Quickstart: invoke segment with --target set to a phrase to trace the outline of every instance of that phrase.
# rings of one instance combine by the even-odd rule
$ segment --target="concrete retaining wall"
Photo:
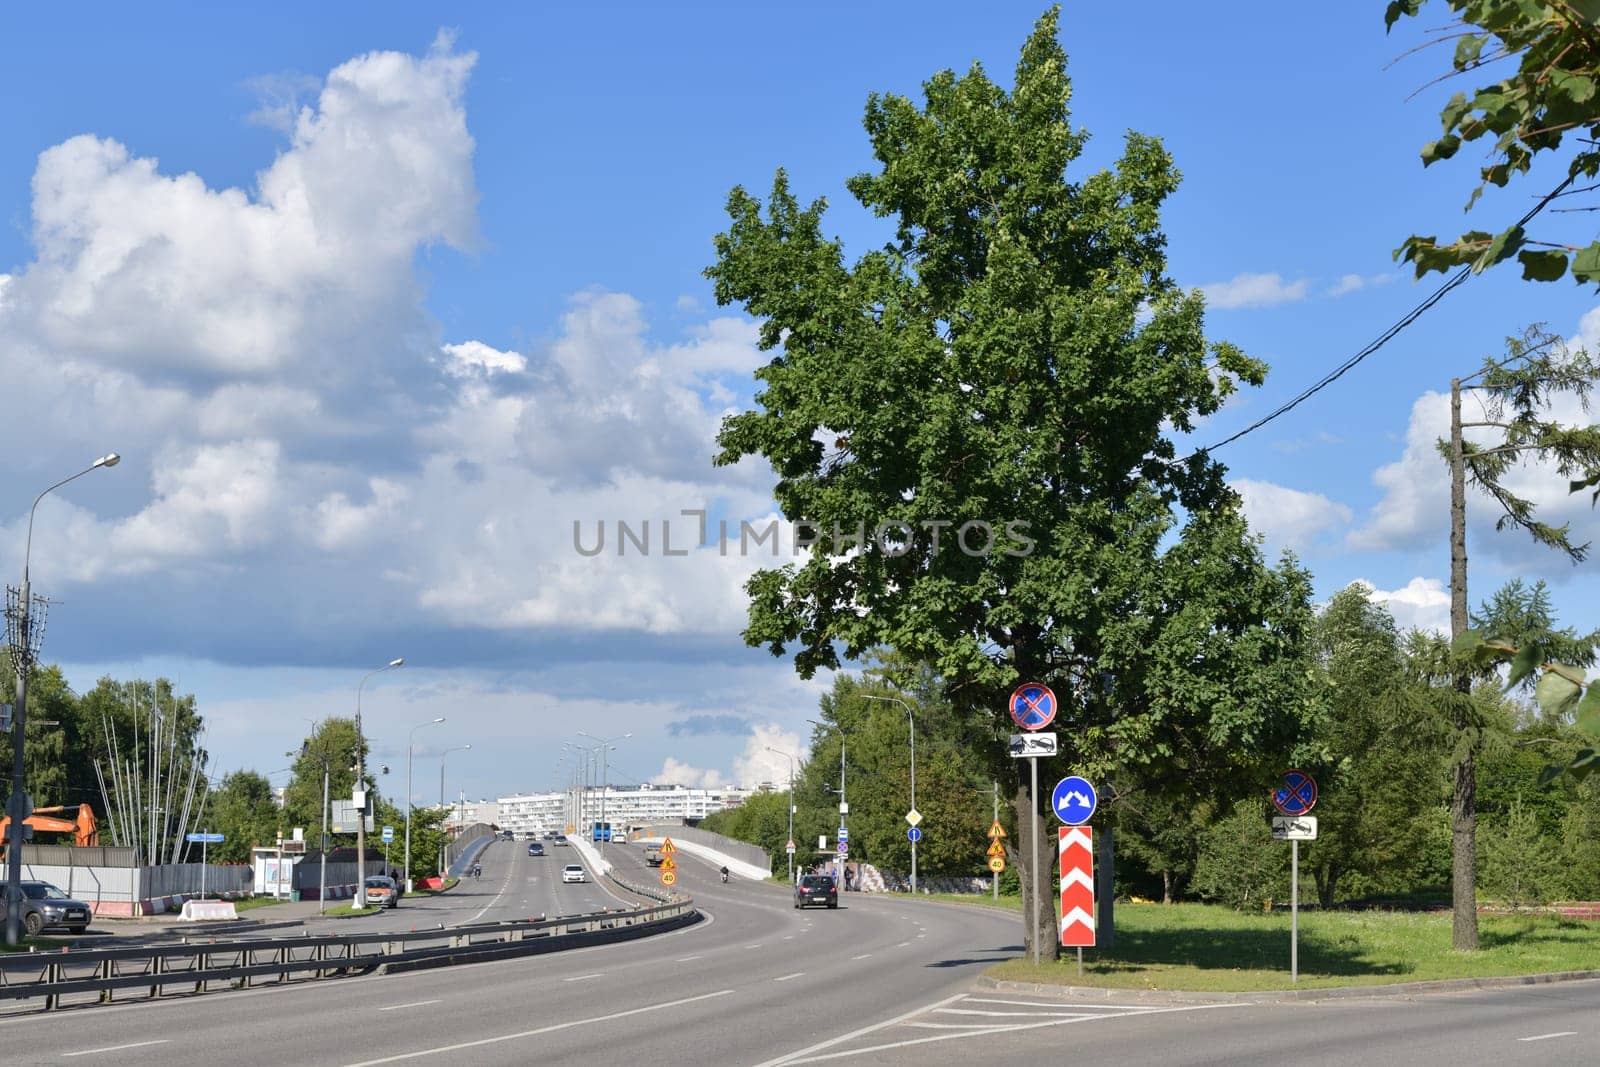
[[[760,870],[763,878],[771,876],[771,858],[764,848],[698,828],[675,823],[651,823],[644,826],[644,836],[655,840],[668,835],[676,842],[688,842],[698,844],[722,857],[727,857]]]

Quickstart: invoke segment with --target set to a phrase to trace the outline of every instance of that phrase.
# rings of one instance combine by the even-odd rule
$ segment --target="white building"
[[[489,825],[501,825],[500,805],[497,801],[482,799],[474,801],[462,798],[448,806],[447,820],[454,826],[466,826],[478,823]]]
[[[617,787],[613,786],[499,797],[499,824],[502,828],[522,833],[565,829],[604,819],[620,830],[621,826],[659,821],[698,820],[714,812],[737,806],[756,791],[734,787],[712,789],[644,785],[635,787]]]

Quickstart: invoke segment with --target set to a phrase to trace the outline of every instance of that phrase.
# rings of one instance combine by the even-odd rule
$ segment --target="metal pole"
[[[605,837],[600,841],[599,850],[603,857],[605,850],[605,846],[610,837],[610,830],[607,821],[607,802],[608,780],[607,772],[608,758],[607,751],[610,745],[601,745],[600,756],[600,779],[599,783],[601,804],[600,811],[600,822],[606,826]]]
[[[25,562],[18,626],[22,654],[17,665],[16,697],[12,725],[12,791],[7,813],[10,817],[8,829],[6,944],[13,947],[20,943],[22,852],[24,836],[24,819],[31,813],[25,800],[24,730],[26,710],[28,676],[30,672],[31,642],[29,613],[31,596],[31,587]]]
[[[1291,934],[1291,982],[1297,983],[1298,977],[1298,840],[1292,840]]]
[[[322,826],[321,833],[319,884],[319,915],[324,913],[326,893],[326,863],[328,844],[327,824],[329,807],[329,789],[330,769],[329,764],[324,756],[324,776],[321,815]],[[364,903],[364,878],[358,883],[358,895]]]
[[[411,838],[411,816],[413,744],[409,735],[407,753],[408,761],[407,776],[406,813],[403,876],[404,892],[410,892],[411,888],[410,870]]]
[[[916,811],[915,748],[915,734],[914,719],[910,706],[907,704],[908,722],[910,738],[910,758],[911,762],[910,775],[911,806],[912,810]],[[915,896],[918,890],[917,867],[917,841],[914,837],[911,843],[911,892]]]
[[[840,824],[841,828],[847,829],[847,813],[848,806],[846,801],[845,788],[846,767],[845,763],[846,751],[846,737],[844,732],[841,728],[841,755],[840,794]],[[838,865],[839,875],[837,885],[841,893],[845,887],[845,855],[838,854]]]
[[[1032,925],[1030,938],[1033,948],[1033,961],[1036,966],[1040,963],[1040,859],[1040,848],[1037,803],[1038,788],[1037,767],[1037,757],[1030,757],[1031,790],[1030,795],[1031,821],[1029,863],[1032,875]]]
[[[992,780],[993,802],[993,821],[998,824],[998,780]],[[994,902],[998,902],[998,888],[999,874],[995,873],[992,879],[992,894]]]

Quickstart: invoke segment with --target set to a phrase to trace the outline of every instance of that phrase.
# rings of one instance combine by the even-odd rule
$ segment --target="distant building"
[[[596,787],[502,797],[498,799],[499,826],[520,833],[561,830],[604,819],[615,827],[659,821],[697,820],[715,812],[737,806],[755,790],[731,787],[704,789],[670,785],[645,785],[629,787]]]

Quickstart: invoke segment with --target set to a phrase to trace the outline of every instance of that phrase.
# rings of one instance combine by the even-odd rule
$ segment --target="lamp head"
[[[403,666],[405,661],[403,657],[399,657],[389,662],[388,667],[395,668]]]
[[[445,722],[447,720],[443,717],[438,717],[431,721],[436,724]]]
[[[112,452],[96,460],[91,469],[102,467],[114,467],[119,463],[121,458],[118,453]]]

